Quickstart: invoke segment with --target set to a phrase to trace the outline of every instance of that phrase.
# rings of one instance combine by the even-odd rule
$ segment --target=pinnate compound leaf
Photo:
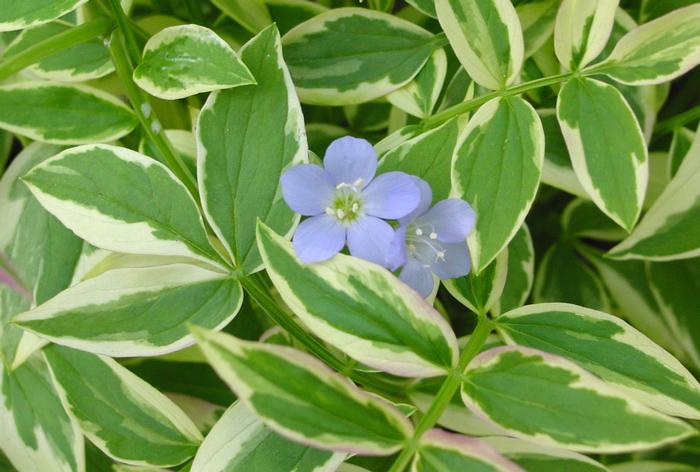
[[[51,21],[58,18],[75,9],[79,6],[87,2],[87,0],[4,0],[0,12],[0,32],[19,30]]]
[[[238,472],[261,471],[283,471],[333,472],[345,458],[345,454],[321,450],[305,445],[293,442],[278,434],[268,427],[250,410],[241,401],[229,408],[214,426],[205,439],[197,453],[191,468],[191,472]]]
[[[678,360],[641,333],[617,317],[605,313],[574,305],[559,303],[549,303],[526,306],[507,313],[497,319],[498,327],[509,343],[530,347],[568,358],[633,398],[657,410],[670,415],[696,419],[700,418],[700,385],[691,374]]]
[[[520,97],[509,97],[490,100],[476,112],[467,125],[463,139],[458,146],[452,164],[452,194],[468,202],[474,209],[477,216],[475,230],[467,237],[472,260],[473,270],[478,274],[493,261],[515,235],[522,224],[533,202],[539,185],[544,157],[544,135],[540,120],[534,109]]]
[[[70,145],[112,141],[120,138],[131,132],[138,125],[134,113],[115,97],[105,92],[83,85],[71,85],[36,81],[0,86],[0,128],[35,140],[49,143]]]
[[[34,309],[15,317],[14,322],[25,329],[59,344],[95,353],[118,357],[155,356],[182,349],[194,343],[186,327],[187,323],[210,329],[221,329],[230,322],[239,310],[243,297],[240,283],[227,275],[182,262],[136,268],[114,269],[75,285]]]
[[[423,435],[412,466],[412,472],[442,472],[465,471],[494,472],[525,472],[518,465],[499,454],[489,445],[481,440],[443,431],[438,429],[433,429]]]
[[[117,252],[152,255],[183,256],[214,264],[221,259],[210,244],[195,202],[183,184],[163,165],[152,159],[125,148],[106,145],[86,145],[67,150],[35,167],[23,179],[39,202],[65,225],[94,246]]]
[[[197,25],[185,25],[166,28],[150,38],[144,49],[142,61],[133,72],[134,80],[140,87],[156,97],[168,100],[183,98],[200,93],[246,85],[254,84],[255,80],[251,73],[226,42],[210,29]]]
[[[229,335],[193,328],[193,333],[210,364],[246,405],[273,430],[295,441],[324,449],[373,455],[388,455],[400,449],[403,443],[412,433],[411,423],[388,402],[363,392],[310,355],[288,347],[239,340]]]
[[[132,465],[171,466],[180,464],[193,456],[202,440],[201,435],[193,423],[171,400],[112,359],[52,344],[43,351],[64,407],[77,422],[87,438],[111,458]]]
[[[557,115],[576,175],[590,197],[602,211],[626,230],[631,231],[640,215],[648,181],[648,161],[646,144],[642,132],[634,114],[621,93],[613,86],[588,78],[575,78],[568,81],[561,90],[557,103]]]
[[[489,350],[476,357],[467,370],[462,386],[462,397],[466,405],[479,414],[483,415],[513,435],[539,444],[584,452],[620,452],[647,449],[681,440],[694,434],[694,429],[680,421],[657,412],[628,397],[585,371],[573,363],[560,357],[523,347],[502,347]]]
[[[304,265],[296,256],[290,243],[264,225],[259,225],[258,242],[269,275],[283,300],[317,336],[341,350],[351,357],[370,366],[396,375],[412,377],[440,376],[456,364],[458,347],[455,335],[440,314],[424,301],[419,294],[401,282],[391,273],[378,265],[356,258],[340,254],[325,263]]]
[[[700,63],[700,3],[676,10],[630,31],[618,43],[606,61],[593,67],[597,70],[620,82],[631,85],[645,85],[662,83],[678,77]]]
[[[524,43],[522,29],[515,9],[509,0],[436,0],[435,5],[438,19],[455,53],[468,73],[478,84],[490,89],[501,89],[513,83],[519,76],[524,56]]]
[[[274,24],[261,32],[241,49],[241,58],[259,83],[255,86],[213,92],[200,113],[197,126],[198,178],[202,201],[207,219],[235,262],[247,272],[258,270],[262,264],[255,240],[255,225],[258,218],[280,233],[291,233],[300,218],[290,209],[281,197],[279,177],[287,166],[308,161],[308,151],[303,115],[288,72],[283,61],[279,35]]]
[[[347,105],[365,102],[384,95],[403,86],[416,76],[433,52],[441,43],[427,31],[407,21],[385,13],[359,8],[339,8],[322,13],[292,29],[283,38],[284,54],[300,98],[304,103],[324,105]]]

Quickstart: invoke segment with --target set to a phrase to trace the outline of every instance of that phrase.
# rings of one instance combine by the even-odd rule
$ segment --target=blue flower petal
[[[414,259],[409,259],[401,271],[401,272],[398,278],[418,292],[424,298],[428,297],[433,290],[434,282],[431,271],[421,263]]]
[[[471,264],[468,248],[466,242],[460,242],[462,243],[442,244],[441,248],[444,254],[444,258],[438,258],[431,264],[430,268],[440,279],[445,280],[465,276],[470,272]]]
[[[363,192],[363,196],[364,204],[363,209],[366,214],[386,219],[395,219],[403,217],[415,210],[419,202],[421,193],[419,188],[414,181],[409,175],[402,172],[389,172],[380,175],[375,178]]]
[[[320,262],[331,258],[341,250],[345,244],[346,234],[346,230],[338,221],[334,216],[324,214],[306,219],[297,228],[293,238],[293,246],[298,256],[302,262],[307,263]]]
[[[328,146],[324,159],[324,167],[328,173],[332,176],[336,184],[344,183],[354,185],[361,189],[368,185],[375,175],[377,166],[377,156],[371,144],[365,140],[347,136],[335,140]]]
[[[456,243],[464,241],[473,228],[475,220],[475,214],[472,208],[464,201],[460,199],[447,199],[439,202],[427,212],[416,219],[416,222],[425,234],[435,233],[437,240],[444,243]]]
[[[335,187],[332,177],[320,166],[308,164],[301,164],[289,168],[282,175],[280,181],[282,194],[287,205],[296,212],[306,216],[312,216],[321,214],[331,204]]]
[[[399,219],[402,224],[408,224],[415,218],[425,213],[429,209],[432,202],[432,190],[429,184],[424,180],[415,176],[410,176],[414,183],[419,188],[420,194],[419,202],[416,208],[411,213]]]
[[[391,251],[395,233],[391,226],[381,219],[371,216],[362,216],[357,220],[348,228],[347,235],[348,248],[352,255],[386,267],[391,266]]]
[[[394,239],[392,240],[389,261],[390,262],[388,268],[392,271],[396,270],[407,262],[406,248],[405,246],[406,230],[407,230],[406,226],[400,226],[395,232]]]

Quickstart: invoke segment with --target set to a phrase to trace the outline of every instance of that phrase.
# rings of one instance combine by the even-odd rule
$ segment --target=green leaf
[[[351,357],[372,367],[401,376],[422,377],[441,375],[457,363],[457,339],[442,316],[423,300],[420,295],[401,282],[392,274],[379,266],[360,259],[340,254],[326,263],[304,265],[296,256],[290,243],[264,225],[259,225],[258,242],[269,275],[283,300],[317,336],[341,350]]]
[[[179,129],[165,129],[164,132],[167,138],[171,142],[173,148],[193,175],[197,175],[197,152],[195,135],[190,131]],[[148,139],[144,136],[139,143],[138,152],[145,155],[152,157],[164,163],[165,161],[157,147]]]
[[[108,50],[101,39],[96,38],[57,52],[31,66],[29,70],[39,77],[64,82],[79,82],[99,78],[111,73],[114,69]],[[75,26],[63,21],[56,21],[25,30],[5,49],[2,55],[3,60],[8,60],[39,42],[71,29]]]
[[[0,360],[0,447],[18,471],[40,471],[77,472],[85,470],[84,447],[83,436],[74,420],[68,417],[54,388],[45,362],[39,356],[35,356],[13,371],[8,370]]]
[[[682,162],[690,150],[696,134],[684,126],[675,130],[673,136],[670,149],[669,150],[669,169],[668,174],[669,178],[674,177],[677,173]]]
[[[132,111],[112,95],[84,85],[57,84],[45,82],[27,82],[0,86],[0,127],[19,135],[43,142],[58,144],[79,144],[112,141],[120,138],[131,132],[138,123]]]
[[[105,145],[86,145],[67,150],[36,167],[24,177],[24,181],[43,206],[78,235],[95,246],[117,252],[154,255],[183,256],[213,264],[220,258],[210,244],[195,202],[185,187],[166,167],[154,160],[128,149]]]
[[[662,83],[678,77],[700,63],[700,3],[676,10],[664,16],[632,30],[619,41],[610,56],[602,63],[593,67],[598,72],[604,73],[617,81],[631,85],[645,85]]]
[[[11,317],[30,308],[30,305],[42,303],[70,285],[82,250],[83,242],[42,207],[19,178],[31,168],[60,151],[60,147],[34,142],[17,155],[0,182],[0,219],[2,226],[0,233],[0,267],[11,274],[20,291],[12,289],[6,285],[0,284],[0,363],[3,358],[8,366],[15,367],[25,359],[20,347],[25,342],[36,337],[8,323]]]
[[[429,184],[433,193],[433,201],[436,202],[448,198],[450,193],[450,172],[452,157],[456,148],[460,132],[464,128],[462,120],[458,118],[449,121],[441,126],[410,139],[393,148],[383,156],[379,163],[378,172],[401,171],[421,178]]]
[[[312,447],[293,442],[277,434],[260,420],[243,403],[239,402],[229,408],[208,434],[197,453],[190,472],[234,472],[267,471],[331,472],[345,459],[345,454],[319,450]]]
[[[142,89],[159,98],[170,100],[183,98],[200,93],[246,85],[255,84],[255,79],[228,44],[210,29],[197,25],[185,25],[166,28],[150,38],[144,48],[142,61],[135,69],[133,75],[134,80]]]
[[[489,266],[488,266],[478,275],[471,273],[466,276],[442,281],[443,284],[452,296],[474,313],[481,315],[486,315],[501,296],[505,286],[509,265],[509,249],[504,249]]]
[[[388,455],[400,449],[412,432],[411,424],[390,403],[362,391],[311,356],[291,348],[267,344],[243,341],[228,335],[195,328],[193,333],[206,357],[217,372],[247,406],[272,429],[295,441],[325,449],[375,455]]]
[[[390,103],[412,115],[421,118],[426,118],[430,116],[440,95],[447,71],[447,56],[442,48],[436,50],[425,65],[412,81],[400,88],[388,94],[386,98]]]
[[[524,56],[524,42],[521,26],[515,9],[509,0],[436,0],[435,5],[438,19],[454,51],[462,65],[475,82],[489,89],[501,89],[513,83],[519,76]]]
[[[507,249],[508,255],[508,265],[504,288],[500,296],[491,309],[493,313],[497,315],[509,310],[522,306],[529,297],[533,285],[534,277],[534,270],[535,254],[531,235],[527,225],[524,224],[509,244]]]
[[[539,109],[538,114],[542,123],[545,139],[545,155],[542,172],[541,182],[576,196],[588,199],[590,198],[581,185],[573,169],[568,150],[557,118],[555,109]]]
[[[65,408],[78,423],[86,437],[112,459],[135,465],[172,466],[182,463],[194,455],[202,438],[194,424],[177,406],[161,393],[110,358],[91,354],[57,345],[51,345],[43,350],[46,359]]]
[[[289,31],[283,38],[284,54],[300,98],[304,103],[324,105],[345,105],[361,103],[380,97],[403,86],[416,76],[433,52],[440,44],[439,40],[422,28],[389,14],[360,8],[338,8],[320,14]]]
[[[680,362],[641,333],[615,316],[578,306],[559,303],[526,306],[512,311],[497,318],[498,328],[509,343],[530,347],[568,358],[633,398],[659,411],[671,415],[696,419],[700,418],[700,384]]]
[[[423,435],[411,469],[414,472],[453,472],[457,471],[500,472],[522,472],[518,466],[498,453],[486,443],[476,439],[443,431],[438,429],[433,429]]]
[[[602,52],[611,33],[619,0],[563,0],[556,19],[556,24],[554,32],[554,44],[557,57],[562,65],[570,70],[576,70],[585,66],[592,61]]]
[[[605,287],[597,274],[577,256],[570,243],[566,241],[556,243],[549,247],[538,267],[533,294],[533,300],[538,303],[558,301],[572,303],[606,311],[611,311],[610,302]]]
[[[700,134],[696,133],[695,140],[674,177],[654,203],[630,236],[609,252],[610,256],[621,259],[642,259],[663,261],[690,258],[700,256]]]
[[[534,443],[507,437],[491,437],[482,439],[499,453],[514,462],[526,472],[609,472],[606,467],[584,455],[556,448],[541,446]]]
[[[213,92],[200,113],[197,128],[198,162],[198,178],[204,210],[208,220],[217,235],[237,264],[247,272],[258,270],[262,264],[255,242],[255,223],[259,219],[281,233],[291,233],[300,217],[288,207],[281,197],[279,177],[287,166],[306,162],[308,154],[303,115],[290,78],[283,61],[279,35],[275,27],[271,25],[242,48],[241,57],[258,81],[258,86]]]
[[[284,35],[293,28],[319,14],[328,10],[327,6],[308,0],[266,0],[266,4],[272,18],[276,24],[281,34]]]
[[[696,472],[698,468],[687,464],[668,462],[649,460],[637,460],[635,461],[615,464],[610,467],[610,472]]]
[[[462,143],[458,146],[452,168],[452,194],[467,201],[475,210],[477,217],[475,229],[467,238],[472,258],[473,270],[478,274],[504,249],[520,228],[534,200],[539,184],[544,156],[544,134],[539,118],[533,108],[520,97],[509,97],[490,100],[476,112],[467,125]]]
[[[437,424],[447,429],[470,436],[477,437],[500,435],[501,430],[490,422],[478,416],[466,407],[457,392],[454,396],[438,420]],[[427,412],[430,407],[435,400],[435,395],[433,395],[414,390],[409,393],[410,399],[423,413]],[[438,385],[434,391],[437,392]]]
[[[14,322],[23,328],[59,344],[90,352],[117,357],[151,356],[164,354],[184,348],[194,343],[185,324],[192,324],[215,330],[221,329],[231,321],[240,308],[243,296],[240,284],[230,276],[180,262],[174,262],[133,268],[114,269],[75,285],[43,304],[14,318]]]
[[[435,10],[435,0],[406,0],[406,2],[425,15],[434,18],[438,18]]]
[[[559,5],[559,0],[539,0],[526,3],[517,4],[516,10],[523,30],[524,46],[524,58],[527,59],[540,49],[551,37],[554,31],[555,21]]]
[[[629,231],[633,228],[640,214],[648,181],[648,164],[646,144],[638,123],[631,109],[619,91],[610,85],[589,78],[576,78],[568,81],[561,90],[557,103],[557,115],[571,158],[574,170],[582,186],[601,210],[622,227]]]
[[[700,299],[697,295],[697,282],[700,278],[700,258],[695,258],[659,263],[647,263],[648,276],[654,296],[676,340],[687,354],[695,369],[700,369],[700,332],[699,323],[700,319],[697,315],[700,311]]]
[[[45,23],[60,17],[70,12],[88,0],[4,0],[0,12],[0,32],[18,30]]]
[[[588,238],[603,241],[610,241],[615,242],[624,239],[627,235],[626,231],[620,227],[603,213],[591,200],[575,199],[570,202],[563,211],[561,219],[562,227],[565,234],[570,237],[581,238]]]
[[[256,34],[270,25],[272,21],[270,14],[263,0],[212,0],[212,3],[250,32]]]
[[[596,269],[619,310],[620,314],[633,325],[655,342],[671,352],[679,359],[685,360],[687,356],[679,346],[674,335],[671,331],[653,294],[644,261],[619,261],[604,257],[603,253],[583,244],[577,244],[576,248]]]
[[[694,429],[680,421],[656,412],[607,385],[569,361],[553,355],[521,347],[493,348],[479,355],[469,366],[462,385],[462,398],[469,407],[488,418],[510,434],[539,444],[586,452],[611,453],[646,449],[677,441],[694,434]]]

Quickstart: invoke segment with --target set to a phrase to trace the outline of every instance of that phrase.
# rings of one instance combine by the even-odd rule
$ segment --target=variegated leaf
[[[268,274],[285,302],[316,335],[344,352],[351,357],[372,367],[397,375],[412,377],[440,376],[456,364],[458,350],[455,335],[440,314],[424,301],[419,294],[401,282],[390,272],[379,266],[360,259],[340,254],[325,263],[304,265],[296,256],[290,243],[263,225],[259,225],[258,242]]]
[[[522,29],[515,9],[509,0],[436,0],[435,5],[438,19],[457,56],[471,78],[480,85],[490,89],[501,89],[513,83],[519,76],[524,56],[524,45]]]
[[[641,85],[656,84],[668,81],[685,73],[700,62],[700,3],[679,9],[630,31],[617,44],[610,56],[602,63],[592,67],[598,72],[604,73],[617,81],[631,85]]]
[[[425,30],[409,22],[385,13],[359,8],[338,8],[318,15],[289,31],[283,38],[284,54],[300,98],[305,103],[325,105],[345,105],[365,102],[384,95],[403,86],[416,76],[435,49],[441,46],[441,41]]]
[[[627,232],[604,214],[592,201],[580,198],[571,201],[562,212],[561,223],[563,231],[567,236],[578,238],[588,238],[603,241],[608,241],[615,242],[620,241],[627,236]]]
[[[648,164],[646,144],[639,125],[630,107],[617,89],[600,81],[586,78],[575,78],[568,81],[561,90],[557,103],[557,115],[571,158],[574,170],[582,186],[601,210],[622,227],[629,231],[633,228],[640,214],[648,182]]]
[[[0,359],[0,448],[7,456],[15,468],[20,471],[85,472],[84,441],[83,436],[76,423],[66,413],[54,388],[46,365],[41,357],[35,356],[11,372]]]
[[[695,140],[674,177],[654,203],[630,236],[610,251],[610,256],[621,259],[642,259],[662,261],[691,258],[700,255],[700,133],[696,133]]]
[[[154,96],[168,100],[179,99],[200,93],[246,85],[255,84],[255,80],[251,73],[226,42],[210,29],[197,25],[185,25],[166,28],[150,38],[144,48],[142,60],[133,72],[134,81],[143,89]]]
[[[571,70],[576,70],[585,66],[596,58],[604,48],[611,33],[619,0],[563,0],[557,15],[554,37],[556,55],[562,65]]]
[[[199,115],[197,127],[198,178],[205,214],[215,232],[237,265],[247,272],[258,270],[262,264],[255,242],[255,223],[260,219],[280,233],[291,233],[300,218],[284,202],[280,193],[279,176],[287,166],[307,161],[308,153],[302,111],[283,60],[279,35],[274,25],[264,30],[242,48],[241,57],[258,81],[257,86],[213,92]]]
[[[452,194],[467,201],[475,210],[477,217],[475,230],[467,237],[474,270],[477,274],[492,262],[515,235],[522,224],[533,202],[539,185],[544,155],[544,134],[538,115],[531,106],[520,97],[507,97],[490,100],[476,112],[467,125],[463,138],[457,148],[452,165]]]
[[[558,122],[555,109],[541,109],[537,111],[542,123],[546,143],[545,148],[545,154],[542,172],[542,183],[552,186],[576,196],[588,199],[590,198],[581,185],[573,169],[569,152]]]
[[[182,349],[194,343],[187,329],[187,324],[218,330],[227,325],[237,313],[242,303],[242,291],[239,282],[225,273],[219,273],[192,265],[177,262],[169,264],[111,270],[67,289],[47,302],[14,318],[14,322],[21,327],[56,343],[86,351],[117,357],[154,356]]]
[[[95,246],[117,252],[153,255],[183,256],[214,264],[220,258],[210,244],[195,202],[183,184],[163,165],[152,159],[125,148],[105,145],[85,145],[65,151],[35,167],[23,178],[34,195],[44,207],[75,233]]]
[[[542,446],[531,442],[509,437],[490,437],[482,438],[484,442],[492,447],[499,453],[514,462],[527,472],[609,472],[605,466],[584,455],[558,448]]]
[[[452,296],[474,313],[481,315],[486,315],[501,296],[505,286],[509,265],[509,252],[507,248],[500,252],[496,259],[479,274],[470,273],[466,276],[443,281],[444,285]]]
[[[410,472],[443,472],[466,471],[493,472],[525,472],[519,466],[502,456],[486,443],[478,439],[447,432],[434,428],[423,435],[417,451]]]
[[[605,313],[574,305],[558,303],[525,306],[502,315],[497,321],[499,330],[511,344],[528,346],[568,358],[595,374],[625,393],[630,397],[666,414],[696,419],[700,418],[700,384],[680,362],[641,333],[617,317]]]
[[[412,115],[421,118],[426,118],[431,115],[439,97],[444,83],[447,70],[447,56],[442,48],[436,50],[421,70],[412,81],[400,88],[388,94],[386,98],[390,103]]]
[[[250,32],[255,34],[269,26],[272,22],[269,12],[263,0],[212,0],[212,3]]]
[[[114,71],[108,50],[102,40],[96,38],[57,52],[31,66],[29,70],[40,78],[66,82],[80,82],[102,77]],[[39,42],[70,30],[75,26],[61,20],[24,30],[4,51],[1,56],[4,60],[8,60]]]
[[[78,144],[113,141],[124,136],[133,130],[138,123],[132,111],[115,97],[105,92],[83,85],[73,85],[44,82],[27,82],[0,86],[0,127],[19,135],[43,142],[58,144]]]
[[[112,459],[134,465],[171,466],[180,464],[193,456],[202,440],[202,436],[190,419],[168,398],[112,359],[53,344],[43,350],[56,386],[66,411],[76,420],[86,437]]]
[[[373,455],[388,455],[400,449],[412,432],[411,423],[389,403],[362,391],[311,356],[289,347],[243,341],[226,334],[207,331],[196,328],[193,333],[210,364],[246,405],[272,429],[295,441],[324,449]]]
[[[492,312],[497,315],[521,306],[525,303],[529,296],[534,282],[534,269],[535,255],[532,238],[529,230],[526,224],[524,224],[509,244],[507,249],[508,255],[508,265],[504,288],[500,296],[493,305]]]
[[[338,466],[345,458],[346,454],[329,452],[293,442],[279,435],[268,427],[250,410],[243,403],[239,402],[228,409],[208,434],[197,453],[191,468],[191,472],[235,472],[268,471],[323,472],[334,472]]]
[[[60,17],[70,12],[86,2],[88,0],[5,0],[0,11],[0,32],[18,30],[45,23]]]
[[[522,347],[493,348],[477,356],[467,370],[462,386],[462,398],[470,408],[502,427],[511,435],[544,445],[585,452],[611,453],[648,449],[680,440],[694,434],[694,429],[685,423],[657,412],[628,397],[589,374],[571,362],[557,356]]]
[[[284,35],[293,28],[321,13],[328,11],[328,7],[322,4],[314,2],[310,0],[267,0],[265,3],[273,20],[277,26],[281,34]]]
[[[551,37],[554,31],[555,21],[560,2],[560,0],[538,0],[530,2],[517,4],[516,10],[523,30],[524,46],[524,58],[527,59],[540,49]]]

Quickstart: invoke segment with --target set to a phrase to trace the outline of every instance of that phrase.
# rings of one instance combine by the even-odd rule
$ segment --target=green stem
[[[89,41],[102,35],[108,32],[114,22],[108,18],[102,16],[90,21],[74,27],[68,30],[41,41],[4,61],[0,66],[0,82],[23,69],[37,62],[58,52],[82,43]]]
[[[672,132],[688,123],[698,119],[700,119],[700,105],[658,123],[655,128],[655,138]]]
[[[135,67],[141,61],[141,51],[132,29],[129,21],[121,5],[120,0],[108,0],[115,17],[118,26],[124,37],[124,41],[130,60]]]
[[[346,363],[337,358],[321,343],[296,322],[288,313],[281,309],[271,297],[266,289],[256,275],[252,275],[241,280],[244,290],[275,322],[306,347],[310,352],[323,361],[336,371],[345,373],[356,382],[386,396],[393,398],[404,398],[402,386],[363,372],[353,370],[354,360]]]
[[[449,373],[429,408],[416,426],[413,436],[405,446],[388,472],[402,472],[411,460],[417,449],[422,436],[435,425],[451,401],[461,384],[463,374],[470,362],[481,350],[493,328],[493,323],[484,316],[480,316],[477,325],[462,353],[457,367]]]
[[[183,183],[194,197],[199,202],[196,180],[181,158],[175,151],[166,136],[159,121],[153,112],[153,108],[148,97],[134,82],[132,77],[133,71],[120,30],[115,30],[112,36],[109,48],[116,71],[124,86],[129,99],[146,136],[153,144],[159,152],[167,165]]]
[[[424,129],[430,129],[436,127],[454,117],[468,112],[479,107],[490,100],[495,98],[515,95],[535,89],[560,83],[572,77],[574,73],[569,72],[562,74],[541,78],[520,84],[506,89],[490,92],[470,100],[465,101],[449,108],[426,119],[423,123]]]

